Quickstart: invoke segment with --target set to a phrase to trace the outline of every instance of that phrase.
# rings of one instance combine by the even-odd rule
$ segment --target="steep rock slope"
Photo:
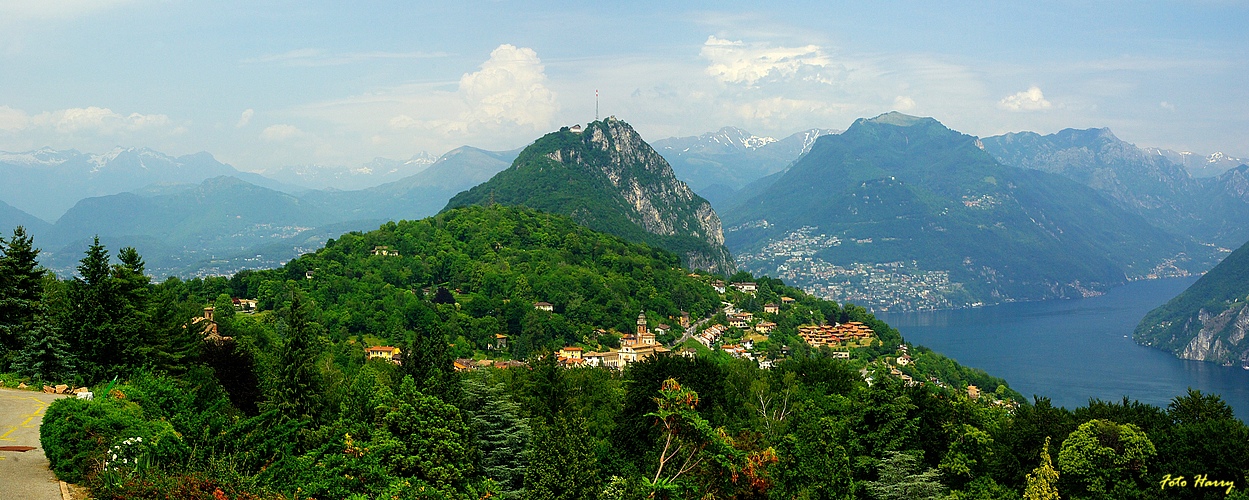
[[[935,120],[891,113],[872,119],[859,119],[844,133],[820,138],[809,152],[771,186],[725,214],[728,244],[744,263],[743,252],[758,257],[746,268],[757,273],[782,274],[795,260],[817,258],[840,267],[862,263],[913,263],[922,269],[949,273],[949,280],[960,284],[972,301],[994,302],[1088,295],[1136,276],[1150,275],[1186,249],[1182,242],[1089,188],[1054,174],[1005,166],[978,147],[976,138],[948,129]],[[805,230],[824,234],[822,246],[801,254],[773,245]]]
[[[676,178],[669,164],[627,123],[611,117],[604,120],[590,123],[580,132],[565,128],[542,137],[523,150],[511,166],[484,183],[457,195],[447,204],[447,209],[477,204],[520,205],[569,216],[587,227],[663,248],[678,254],[689,267],[730,273],[733,268],[731,257],[725,247],[719,218],[709,203]]]

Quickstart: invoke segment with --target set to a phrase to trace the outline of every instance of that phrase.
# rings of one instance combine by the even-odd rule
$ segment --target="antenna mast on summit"
[[[599,121],[599,93],[597,88],[595,92],[596,102],[595,121]]]

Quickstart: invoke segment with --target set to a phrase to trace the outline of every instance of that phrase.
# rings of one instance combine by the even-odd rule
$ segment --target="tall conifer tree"
[[[0,354],[21,348],[23,335],[35,318],[42,293],[42,280],[46,271],[39,266],[37,259],[40,250],[33,247],[33,240],[25,231],[24,227],[18,226],[14,231],[11,239],[0,238]]]

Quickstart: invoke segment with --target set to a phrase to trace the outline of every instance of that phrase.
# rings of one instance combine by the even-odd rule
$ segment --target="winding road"
[[[44,454],[39,439],[39,430],[46,407],[60,396],[38,392],[0,388],[0,499],[61,500],[62,496],[60,483],[49,469],[49,463]]]

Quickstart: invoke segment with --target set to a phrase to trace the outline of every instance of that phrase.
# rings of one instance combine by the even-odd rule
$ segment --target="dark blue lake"
[[[1137,323],[1148,311],[1168,301],[1193,283],[1196,277],[1135,282],[1093,298],[1009,304],[966,310],[881,314],[877,316],[899,329],[906,340],[931,348],[962,363],[1006,379],[1010,386],[1030,398],[1034,394],[1048,397],[1057,405],[1073,408],[1087,404],[1090,398],[1117,401],[1125,397],[1163,407],[1190,387],[1222,396],[1233,408],[1240,419],[1249,421],[1249,370],[1206,363],[1180,360],[1169,353],[1135,344],[1130,337]]]

